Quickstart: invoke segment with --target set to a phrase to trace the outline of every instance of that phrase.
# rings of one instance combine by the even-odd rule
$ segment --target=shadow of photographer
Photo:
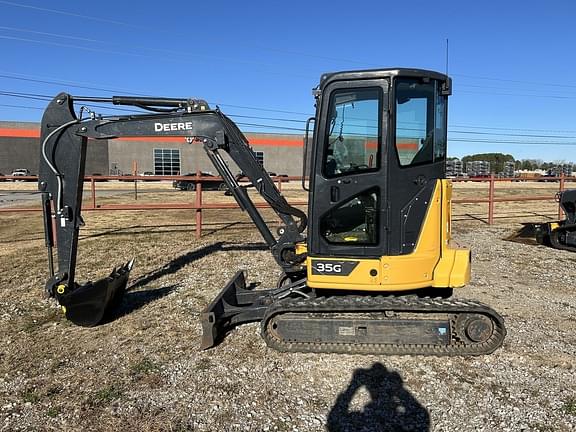
[[[375,363],[370,369],[356,369],[346,390],[339,394],[327,418],[327,431],[332,432],[399,432],[403,431],[418,432],[425,432],[430,430],[430,417],[428,412],[408,390],[404,387],[402,378],[398,372],[387,370],[385,366],[380,363]],[[360,410],[353,409],[352,405],[354,397],[362,388],[366,388],[371,400]]]

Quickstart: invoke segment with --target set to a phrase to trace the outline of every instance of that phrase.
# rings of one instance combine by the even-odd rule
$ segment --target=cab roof
[[[383,68],[379,69],[373,69],[350,71],[345,71],[322,74],[320,80],[320,90],[324,89],[329,84],[335,81],[357,80],[385,78],[403,76],[401,77],[428,78],[443,81],[447,81],[450,79],[447,75],[437,72],[429,70],[412,68]]]

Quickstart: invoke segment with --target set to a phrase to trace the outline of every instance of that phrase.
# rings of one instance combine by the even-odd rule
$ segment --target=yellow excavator
[[[280,351],[432,355],[477,355],[491,353],[502,345],[506,332],[501,315],[480,302],[451,298],[454,288],[464,287],[470,280],[470,251],[451,244],[451,183],[445,179],[447,136],[447,101],[452,88],[449,76],[428,70],[396,68],[322,74],[319,85],[313,90],[317,114],[306,122],[302,187],[309,192],[308,215],[288,203],[253,154],[248,141],[232,120],[202,100],[116,96],[111,98],[76,97],[61,92],[46,108],[42,122],[39,186],[42,196],[50,275],[45,288],[62,305],[67,318],[78,325],[95,326],[108,318],[122,301],[133,260],[114,269],[109,276],[94,282],[78,283],[74,275],[81,216],[82,184],[88,139],[148,136],[183,136],[200,143],[241,208],[249,214],[284,274],[275,286],[258,290],[239,270],[201,315],[203,331],[201,349],[213,347],[236,325],[259,320],[262,336],[268,345]],[[267,225],[244,187],[240,186],[221,153],[227,153],[283,222],[274,234]],[[148,110],[149,114],[114,116],[76,116],[75,105],[87,102],[133,106]],[[57,247],[58,269],[53,264],[53,247]]]

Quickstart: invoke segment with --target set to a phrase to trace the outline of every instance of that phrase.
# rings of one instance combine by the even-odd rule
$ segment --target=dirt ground
[[[280,272],[248,218],[238,211],[206,210],[204,237],[195,240],[194,211],[128,212],[86,212],[79,248],[78,280],[100,279],[115,266],[136,257],[129,290],[114,321],[94,329],[80,328],[67,323],[54,301],[43,298],[47,268],[41,221],[38,213],[0,213],[0,431],[69,430],[190,431],[576,431],[576,337],[575,254],[506,240],[522,223],[555,219],[558,205],[553,202],[530,201],[525,203],[497,203],[495,226],[486,225],[486,204],[455,204],[453,234],[458,243],[473,250],[473,280],[455,295],[481,301],[497,309],[504,316],[508,332],[504,346],[492,355],[472,358],[454,358],[309,354],[284,354],[268,349],[259,336],[258,324],[244,325],[232,331],[218,347],[201,352],[199,313],[239,269],[247,270],[249,280],[273,285]],[[171,191],[169,185],[149,183],[140,193],[138,202],[193,202],[193,193]],[[498,186],[497,196],[552,195],[559,185],[512,183]],[[455,198],[486,196],[486,185],[455,184]],[[135,202],[129,192],[100,198],[102,203]],[[227,201],[219,191],[205,193],[206,202]],[[285,190],[290,199],[304,198],[293,184]],[[269,212],[266,220],[275,221]],[[113,188],[113,182],[101,186]]]

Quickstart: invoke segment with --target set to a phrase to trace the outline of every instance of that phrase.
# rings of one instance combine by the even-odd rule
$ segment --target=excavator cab
[[[397,291],[431,287],[445,289],[438,294],[448,295],[453,287],[464,286],[470,279],[470,256],[467,250],[449,248],[451,184],[445,179],[445,167],[447,136],[447,98],[451,91],[451,80],[444,75],[429,71],[404,69],[337,73],[324,75],[316,91],[317,103],[316,123],[311,156],[309,219],[308,242],[308,283],[310,287],[348,290]]]

